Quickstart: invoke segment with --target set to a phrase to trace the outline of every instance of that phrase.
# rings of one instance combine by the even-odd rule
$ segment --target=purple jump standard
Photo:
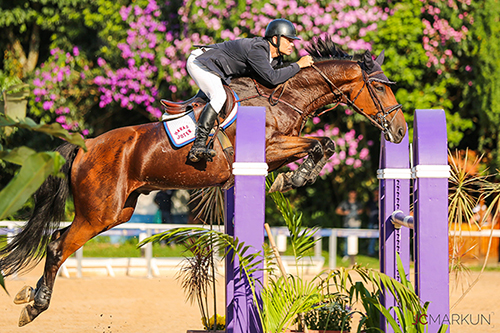
[[[409,150],[407,137],[401,144],[393,144],[382,139],[381,143],[380,166],[378,172],[380,195],[380,259],[382,272],[399,280],[396,263],[396,252],[400,254],[405,271],[409,273],[409,228],[414,229],[415,278],[417,294],[423,302],[430,302],[426,318],[418,318],[423,323],[427,322],[429,326],[428,332],[433,333],[437,332],[442,323],[449,324],[449,285],[448,262],[448,189],[449,167],[447,160],[447,139],[445,114],[443,110],[416,110],[414,120],[413,153],[413,168],[409,169]],[[410,179],[413,179],[413,198],[414,218],[409,217]],[[395,305],[393,297],[387,296],[383,303],[386,308]],[[381,328],[384,332],[394,332],[382,317]]]
[[[400,255],[405,272],[409,272],[410,252],[410,234],[407,228],[396,228],[391,221],[391,215],[394,211],[399,210],[409,214],[410,200],[410,181],[411,175],[409,153],[409,146],[408,135],[406,135],[402,142],[397,144],[386,141],[382,134],[380,157],[380,168],[377,173],[377,177],[379,181],[379,244],[380,268],[382,273],[401,281],[397,268],[396,253]],[[385,308],[390,308],[397,304],[391,294],[386,294],[386,297],[381,300]],[[380,322],[382,331],[388,333],[394,332],[391,326],[387,324],[383,315]],[[395,316],[394,310],[390,312]]]
[[[430,302],[426,319],[429,324],[429,333],[437,332],[442,323],[449,324],[449,259],[448,236],[448,180],[450,173],[448,162],[447,131],[445,114],[443,110],[416,110],[414,119],[413,152],[414,167],[412,169],[412,177],[414,181],[414,191],[415,240],[414,242],[416,291],[423,302]]]
[[[235,177],[235,187],[226,191],[226,211],[225,232],[252,247],[248,251],[263,252],[264,239],[265,205],[265,177],[267,173],[267,166],[265,156],[265,117],[266,111],[264,107],[240,107],[238,111],[238,120],[236,126],[235,162],[233,164],[233,173]],[[253,297],[250,285],[244,273],[240,269],[237,258],[233,262],[230,257],[226,261],[226,333],[262,333],[257,310],[253,301]],[[262,270],[252,276],[257,280],[263,281]],[[261,291],[256,290],[258,300]]]

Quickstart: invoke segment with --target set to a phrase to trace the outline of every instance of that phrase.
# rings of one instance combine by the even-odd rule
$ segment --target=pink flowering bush
[[[60,123],[64,129],[72,131],[80,132],[84,135],[88,134],[89,130],[85,128],[84,121],[85,111],[85,99],[88,94],[87,88],[89,84],[87,76],[90,72],[89,64],[84,58],[80,56],[80,50],[75,46],[70,52],[66,52],[60,49],[55,49],[51,50],[51,57],[35,71],[31,82],[34,98],[30,100],[30,109],[32,114],[41,118],[41,121],[48,123],[54,121]]]
[[[155,117],[161,116],[161,111],[154,105],[158,94],[158,69],[157,58],[159,51],[162,47],[162,36],[166,30],[166,25],[157,19],[161,14],[160,8],[155,1],[148,1],[144,9],[137,5],[132,5],[128,7],[122,7],[120,14],[123,20],[129,24],[126,41],[117,45],[126,66],[117,69],[111,68],[103,58],[98,58],[97,65],[103,70],[103,74],[96,77],[94,81],[101,93],[99,106],[102,108],[115,101],[123,108],[132,109],[137,106],[143,107]]]
[[[119,103],[121,107],[132,109],[136,107],[144,108],[154,117],[159,117],[161,113],[155,101],[160,98],[184,99],[192,95],[196,89],[186,70],[186,60],[195,45],[204,45],[243,37],[262,36],[268,23],[273,19],[284,15],[295,23],[299,34],[303,39],[296,44],[300,51],[294,57],[305,55],[303,47],[311,38],[327,35],[332,36],[335,42],[351,50],[370,49],[370,43],[362,39],[366,32],[375,30],[378,21],[387,19],[388,13],[376,6],[374,0],[366,1],[353,0],[333,2],[323,1],[308,1],[300,3],[291,0],[251,1],[244,3],[200,0],[192,1],[185,0],[180,4],[177,13],[171,13],[166,17],[162,16],[160,4],[154,0],[148,1],[143,0],[122,8],[120,12],[122,19],[129,25],[126,42],[118,44],[125,66],[118,68],[112,68],[107,65],[107,59],[101,59],[98,63],[103,73],[94,79],[100,93],[100,107],[104,107],[112,103]],[[167,0],[164,5],[171,8],[175,4]]]
[[[469,14],[471,0],[449,0],[445,1],[435,0],[420,0],[423,4],[421,10],[423,18],[424,29],[423,46],[426,52],[428,58],[427,67],[433,67],[439,75],[446,71],[456,68],[458,61],[455,54],[461,49],[461,43],[465,40],[470,27],[474,22],[473,16]],[[468,71],[472,70],[469,65]]]

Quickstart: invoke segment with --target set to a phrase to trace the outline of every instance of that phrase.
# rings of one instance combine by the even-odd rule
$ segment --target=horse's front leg
[[[307,183],[314,182],[321,169],[334,151],[334,145],[330,138],[289,137],[285,136],[278,136],[269,141],[266,151],[266,157],[268,164],[279,161],[293,161],[308,155],[308,158],[301,164],[297,170],[283,174],[278,175],[275,181],[271,187],[270,192],[278,191],[283,192],[299,187],[303,186]],[[319,163],[321,165],[320,170],[316,172]]]

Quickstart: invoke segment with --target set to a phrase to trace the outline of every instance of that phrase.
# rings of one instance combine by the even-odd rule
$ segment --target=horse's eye
[[[383,85],[378,85],[374,87],[376,88],[375,89],[379,92],[384,92],[385,88]]]

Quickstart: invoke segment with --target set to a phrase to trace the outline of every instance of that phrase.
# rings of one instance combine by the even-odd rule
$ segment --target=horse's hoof
[[[34,300],[35,294],[34,289],[30,286],[26,286],[18,292],[14,299],[14,303],[17,304],[23,304],[28,303]]]
[[[29,314],[28,308],[31,308],[31,305],[27,305],[21,312],[18,325],[20,327],[22,327],[26,325],[32,321]]]
[[[278,192],[278,191],[282,193],[286,192],[290,190],[294,189],[293,185],[291,184],[290,179],[291,172],[289,172],[283,176],[283,174],[278,174],[278,175],[269,190],[269,193]]]
[[[269,193],[277,192],[281,192],[281,190],[283,187],[284,183],[284,179],[283,174],[279,173],[269,190]]]

